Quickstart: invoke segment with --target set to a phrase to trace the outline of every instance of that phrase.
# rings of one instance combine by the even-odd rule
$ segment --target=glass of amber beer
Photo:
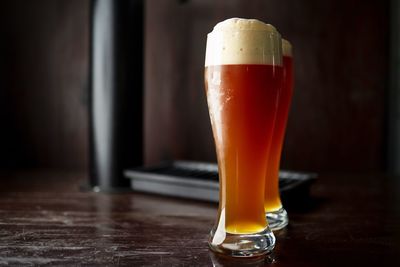
[[[278,92],[282,85],[283,73],[281,36],[273,26],[257,20],[251,20],[234,18],[218,23],[207,37],[205,68],[205,85],[210,118],[215,142],[218,161],[220,182],[220,195],[217,221],[210,234],[209,245],[212,250],[227,255],[239,257],[245,257],[262,255],[272,251],[275,244],[275,238],[269,227],[265,216],[264,203],[264,193],[268,154],[272,135],[277,104]]]
[[[265,188],[265,201],[264,205],[268,222],[271,230],[278,230],[284,228],[289,222],[287,213],[282,205],[279,193],[279,172],[281,155],[290,105],[293,91],[293,68],[292,45],[286,40],[282,38],[283,66],[283,86],[279,93],[277,109],[273,133],[268,160]]]

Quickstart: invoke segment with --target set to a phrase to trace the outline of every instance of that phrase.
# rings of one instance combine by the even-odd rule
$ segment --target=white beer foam
[[[207,34],[207,41],[205,66],[214,65],[243,64],[255,64],[278,65],[282,65],[282,47],[281,36],[274,26],[265,23],[255,19],[232,18],[221,22],[216,25],[211,33]]]
[[[292,47],[291,43],[285,39],[282,38],[282,52],[283,56],[293,57],[291,56],[293,56]]]

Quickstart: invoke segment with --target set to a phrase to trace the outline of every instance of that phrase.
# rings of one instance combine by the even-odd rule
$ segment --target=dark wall
[[[171,159],[216,160],[203,85],[203,70],[206,35],[218,21],[231,17],[255,17],[273,24],[293,43],[295,50],[296,87],[289,122],[283,160],[283,167],[302,170],[357,171],[381,170],[384,165],[384,101],[387,83],[389,1],[334,0],[324,1],[239,0],[225,1],[201,0],[146,0],[145,148],[145,162],[150,163]],[[88,73],[89,0],[47,0],[25,1],[4,1],[0,10],[1,53],[0,96],[0,167],[33,167],[85,169],[87,164],[87,106],[85,102]]]
[[[321,1],[283,1],[279,0],[229,1],[196,0],[186,1],[163,1],[149,0],[147,9],[146,94],[146,162],[156,162],[160,160],[178,158],[208,160],[215,160],[215,155],[203,86],[203,72],[206,35],[218,21],[231,17],[254,17],[275,25],[285,37],[293,43],[295,56],[295,93],[289,121],[282,165],[287,168],[306,170],[336,170],[359,171],[379,170],[383,168],[384,122],[384,100],[387,83],[388,47],[388,1],[339,0]]]
[[[0,141],[0,167],[33,167],[75,169],[85,168],[87,160],[87,118],[85,102],[88,70],[88,1],[47,0],[33,1],[4,1],[0,10],[1,53],[0,59],[2,67],[0,98],[0,120],[1,124]]]

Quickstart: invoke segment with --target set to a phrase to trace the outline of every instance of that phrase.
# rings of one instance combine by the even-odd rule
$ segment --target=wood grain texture
[[[0,140],[0,167],[16,168],[23,167],[34,167],[72,169],[85,169],[87,162],[87,116],[86,105],[88,77],[88,41],[89,19],[89,1],[41,0],[37,1],[5,1],[0,11],[1,17],[0,31],[2,36],[2,55],[0,59],[3,71],[1,76],[0,121],[1,125]]]
[[[399,184],[395,185],[396,180],[378,174],[372,175],[322,175],[317,183],[313,186],[310,200],[300,199],[287,204],[291,223],[286,230],[277,233],[277,245],[273,257],[260,262],[238,261],[231,259],[220,258],[208,251],[206,239],[215,219],[217,208],[214,204],[135,193],[119,194],[102,194],[78,191],[79,185],[86,178],[84,174],[48,171],[24,171],[26,172],[1,173],[0,202],[0,265],[37,266],[169,266],[242,266],[269,266],[266,261],[274,260],[276,266],[398,266],[400,247],[400,199]]]

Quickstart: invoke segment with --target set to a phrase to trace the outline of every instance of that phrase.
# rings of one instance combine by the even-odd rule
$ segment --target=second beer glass
[[[277,103],[278,92],[282,85],[283,75],[281,37],[274,27],[257,20],[235,19],[224,21],[216,25],[212,32],[208,34],[207,42],[205,68],[205,79],[207,100],[217,154],[220,180],[220,196],[218,217],[215,225],[210,234],[209,243],[210,248],[217,252],[233,256],[241,257],[262,255],[271,251],[275,244],[275,237],[269,228],[265,217],[264,204],[264,193],[268,154],[272,135]]]
[[[286,40],[282,39],[283,64],[284,68],[283,77],[283,86],[279,93],[277,111],[275,121],[273,134],[269,154],[265,188],[265,206],[266,216],[270,226],[271,230],[278,230],[283,228],[287,225],[289,221],[287,213],[282,205],[279,193],[279,174],[281,155],[290,105],[293,91],[293,66],[292,45]]]

